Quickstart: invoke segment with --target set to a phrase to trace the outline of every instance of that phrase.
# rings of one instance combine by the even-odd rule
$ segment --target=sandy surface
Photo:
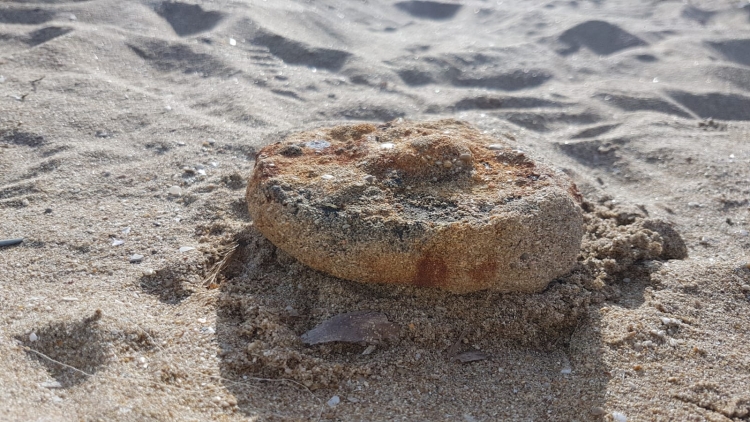
[[[24,237],[22,245],[0,248],[0,420],[436,420],[457,421],[530,420],[750,421],[750,5],[737,1],[462,1],[438,5],[415,1],[207,1],[203,2],[10,0],[0,3],[0,239]],[[274,247],[253,229],[243,195],[257,149],[291,132],[349,121],[381,122],[399,117],[413,119],[459,118],[563,168],[576,181],[585,198],[587,230],[577,268],[538,295],[502,295],[485,292],[459,296],[428,290],[367,286],[331,278],[308,269]],[[398,339],[383,343],[304,345],[299,336],[335,314],[355,311],[379,311],[399,327]],[[213,290],[202,287],[209,269],[235,241],[238,246]],[[451,357],[470,350],[489,357],[467,364]],[[683,238],[689,258],[676,258]]]

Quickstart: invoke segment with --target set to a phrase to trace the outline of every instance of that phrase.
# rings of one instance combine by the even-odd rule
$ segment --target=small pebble
[[[122,230],[122,234],[125,234],[126,235],[130,233],[131,232],[131,228],[130,227],[126,227]]]
[[[333,175],[327,174],[325,174],[321,176],[322,179],[327,180],[331,180],[335,178]]]
[[[369,183],[373,183],[378,179],[374,176],[372,175],[369,175],[365,176],[364,180]]]
[[[79,299],[75,297],[65,296],[67,297],[63,297],[60,299],[66,302],[74,302],[79,300]]]
[[[493,150],[501,150],[504,148],[502,144],[491,144],[487,146],[488,149]]]
[[[151,268],[146,268],[143,270],[143,274],[146,276],[151,276],[155,274],[155,270],[154,270]]]
[[[56,381],[46,381],[48,382],[43,382],[38,385],[43,388],[54,389],[62,388],[62,384],[60,382]]]
[[[616,412],[612,412],[611,415],[614,421],[617,422],[627,422],[628,419],[626,415],[620,412],[614,411]]]
[[[336,406],[340,403],[340,399],[339,396],[335,395],[332,398],[327,401],[327,405],[332,408]]]
[[[193,247],[187,246],[183,246],[179,248],[179,252],[183,253],[186,252],[196,249]]]
[[[38,337],[36,333],[32,332],[33,333],[29,334],[29,341],[32,342],[36,342],[38,339]]]
[[[662,317],[661,320],[662,324],[663,324],[667,326],[679,326],[683,323],[678,319],[665,317]]]
[[[396,146],[392,143],[387,142],[385,143],[380,144],[380,148],[383,149],[389,149],[389,150],[394,148]]]
[[[144,256],[139,254],[133,254],[129,259],[130,263],[139,263],[143,260]]]
[[[229,40],[229,45],[234,46],[236,46],[237,43],[235,39],[231,38]]]
[[[570,368],[564,368],[559,372],[564,375],[568,375],[572,373],[572,369]]]
[[[119,246],[125,243],[125,241],[120,239],[113,239],[112,246]]]
[[[168,190],[168,194],[171,196],[181,196],[182,194],[182,188],[178,186],[171,186]]]
[[[460,160],[465,161],[471,160],[472,156],[472,154],[470,153],[461,153],[459,157]]]
[[[452,162],[446,160],[446,161],[443,162],[443,166],[446,168],[451,168],[453,166]]]

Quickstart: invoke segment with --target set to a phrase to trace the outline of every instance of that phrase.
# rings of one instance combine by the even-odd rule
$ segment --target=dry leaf
[[[379,312],[360,311],[340,314],[323,322],[311,330],[303,334],[301,338],[305,344],[312,345],[331,342],[368,343],[378,343],[386,340],[398,338],[399,328],[396,324],[389,322],[385,315]]]

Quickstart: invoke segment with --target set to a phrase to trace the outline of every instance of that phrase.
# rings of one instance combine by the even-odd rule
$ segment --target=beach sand
[[[738,1],[367,1],[220,0],[199,2],[10,0],[0,3],[0,239],[25,238],[21,245],[0,247],[0,419],[9,421],[340,420],[750,421],[750,4]],[[310,270],[270,244],[253,228],[244,197],[257,150],[294,132],[350,122],[459,118],[566,171],[583,193],[587,230],[577,268],[537,295],[505,295],[489,292],[455,295],[430,289],[357,284]],[[379,311],[400,328],[396,339],[376,344],[303,344],[299,336],[332,316],[355,311]],[[211,290],[202,283],[233,244],[237,246]],[[463,364],[456,356],[480,358]]]

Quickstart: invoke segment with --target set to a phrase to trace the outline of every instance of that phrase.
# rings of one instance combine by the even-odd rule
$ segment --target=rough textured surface
[[[465,123],[455,120],[415,123],[398,120],[378,127],[368,124],[335,127],[300,133],[260,150],[247,191],[248,207],[257,228],[279,247],[311,267],[342,278],[365,282],[408,284],[424,287],[436,287],[459,293],[491,288],[503,292],[533,292],[543,290],[551,280],[570,271],[578,254],[583,233],[583,220],[576,186],[562,173],[535,161],[506,141],[486,136]]]

